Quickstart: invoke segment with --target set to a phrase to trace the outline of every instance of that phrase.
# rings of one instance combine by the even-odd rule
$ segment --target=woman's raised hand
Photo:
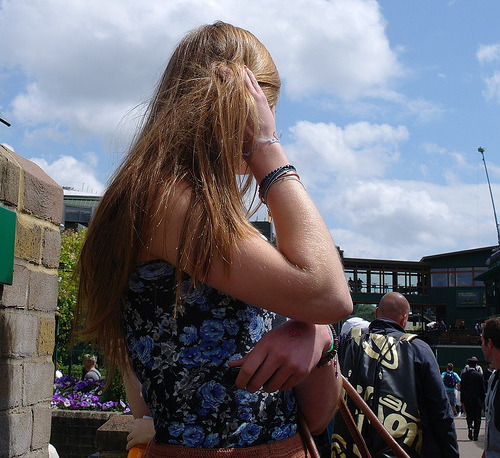
[[[265,140],[276,138],[276,128],[275,117],[273,111],[269,106],[266,96],[259,85],[254,75],[248,67],[245,67],[245,84],[254,100],[257,109],[258,123],[258,132],[254,132],[254,123],[250,116],[247,122],[247,137],[251,140],[245,144],[245,150],[243,156],[258,183],[271,171],[288,163],[285,153],[278,142],[266,142]]]
[[[266,97],[255,77],[253,73],[249,68],[245,66],[245,84],[255,101],[259,119],[259,127],[258,138],[272,138],[276,130],[275,117],[269,105]]]

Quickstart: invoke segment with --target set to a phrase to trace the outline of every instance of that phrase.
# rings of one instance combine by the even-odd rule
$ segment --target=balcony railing
[[[447,345],[481,345],[480,340],[480,331],[472,330],[451,329],[453,330],[436,330],[416,331],[415,333],[419,335],[422,339],[430,345],[442,344]]]

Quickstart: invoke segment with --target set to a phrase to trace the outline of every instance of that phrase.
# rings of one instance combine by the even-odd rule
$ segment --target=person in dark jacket
[[[383,296],[375,312],[376,319],[371,323],[367,332],[356,331],[356,336],[351,332],[347,337],[340,339],[339,359],[342,372],[361,393],[378,415],[384,414],[384,424],[397,419],[390,431],[394,437],[411,457],[459,457],[459,452],[453,416],[435,356],[429,346],[414,335],[404,333],[410,310],[410,306],[406,298],[400,293],[392,292]],[[339,412],[334,419],[334,432],[332,436],[332,457],[358,457],[349,435],[342,426],[343,421]],[[390,457],[395,456],[388,446],[366,425],[359,412],[353,405],[349,404],[351,413],[361,426],[364,437],[372,457]],[[392,390],[388,395],[380,392],[383,383],[387,383]]]
[[[500,456],[500,391],[498,388],[499,383],[500,355],[500,317],[497,316],[489,319],[485,322],[482,328],[481,339],[481,347],[486,360],[490,361],[495,370],[489,379],[486,396],[485,409],[486,416],[485,441],[485,451],[483,456],[486,458],[496,458]]]
[[[481,413],[485,398],[484,379],[477,369],[478,361],[476,357],[472,357],[467,360],[468,369],[464,372],[460,382],[461,400],[465,410],[468,429],[468,434],[469,440],[477,441],[480,429],[481,421]]]

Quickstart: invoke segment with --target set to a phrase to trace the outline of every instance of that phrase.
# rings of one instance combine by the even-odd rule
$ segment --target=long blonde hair
[[[258,119],[254,101],[244,84],[244,64],[252,70],[267,97],[270,106],[276,105],[281,83],[276,67],[268,51],[250,32],[222,22],[196,28],[186,35],[174,51],[147,111],[143,125],[122,165],[115,174],[92,219],[79,261],[79,286],[76,325],[81,339],[93,341],[113,364],[126,362],[126,356],[119,348],[124,336],[123,324],[120,317],[122,296],[141,249],[145,247],[155,228],[164,216],[176,186],[189,186],[191,193],[190,207],[200,209],[195,218],[190,211],[185,216],[177,254],[178,280],[186,268],[190,270],[192,282],[203,281],[208,272],[211,258],[216,252],[229,264],[237,240],[253,232],[244,212],[243,196],[250,182],[241,183],[238,178],[248,118],[258,127]],[[198,236],[188,262],[185,250],[189,237],[188,228],[195,228]],[[180,285],[178,281],[176,307],[181,306]]]

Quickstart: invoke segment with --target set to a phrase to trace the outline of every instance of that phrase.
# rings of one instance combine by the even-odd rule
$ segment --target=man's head
[[[494,368],[499,369],[500,367],[500,317],[494,317],[487,320],[482,326],[481,343],[482,350],[486,360],[491,362]]]
[[[391,292],[384,295],[381,300],[375,311],[376,318],[388,318],[398,323],[404,328],[406,325],[410,311],[410,306],[408,301],[402,294],[395,292]]]
[[[478,363],[478,359],[475,357],[470,357],[472,358],[468,358],[466,362],[467,362],[467,365],[471,368],[476,368],[476,367]]]
[[[447,370],[449,371],[453,371],[454,366],[453,363],[448,363],[447,366]]]

